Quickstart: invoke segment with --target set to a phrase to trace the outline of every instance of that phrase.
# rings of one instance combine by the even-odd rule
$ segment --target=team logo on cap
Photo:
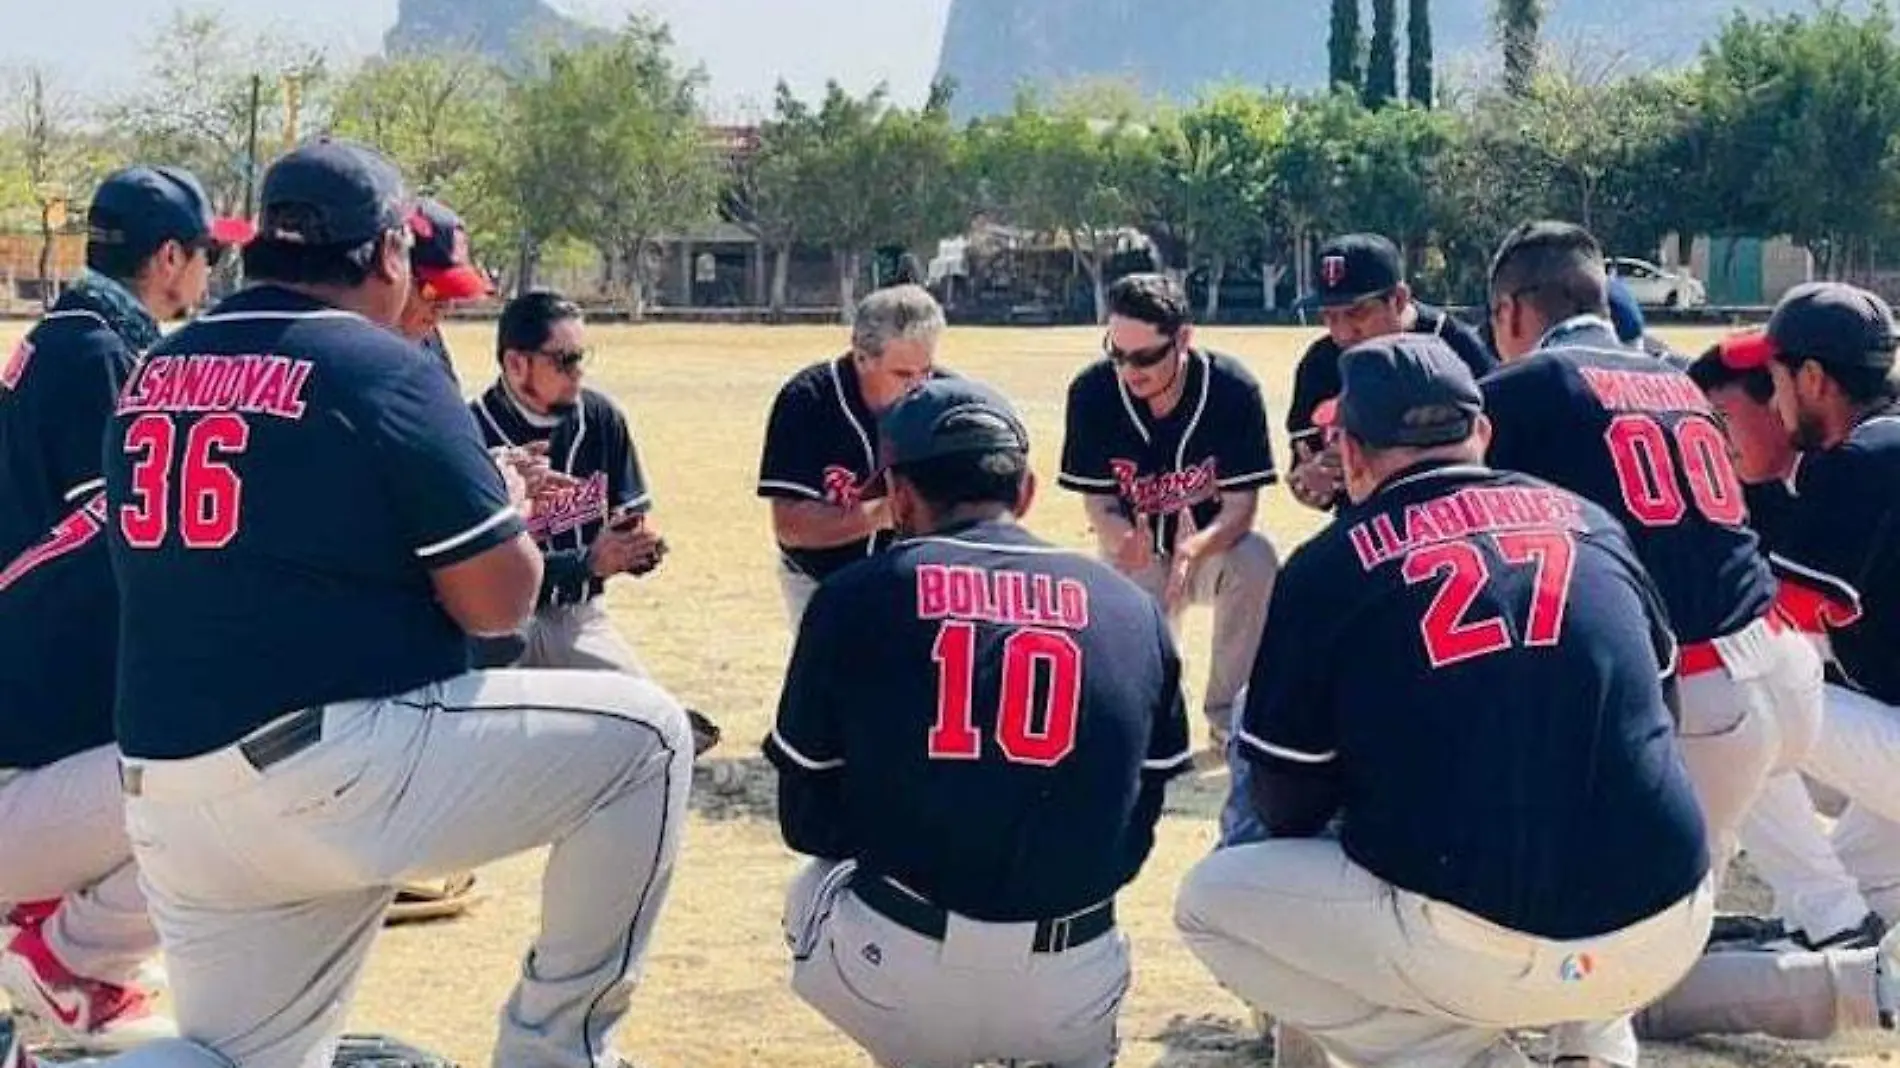
[[[1320,267],[1321,279],[1327,287],[1337,287],[1344,281],[1347,273],[1346,257],[1338,255],[1329,255],[1322,258]]]

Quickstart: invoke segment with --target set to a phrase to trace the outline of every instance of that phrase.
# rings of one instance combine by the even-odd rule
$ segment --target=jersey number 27
[[[1467,617],[1492,576],[1484,554],[1470,539],[1440,543],[1411,552],[1402,562],[1402,577],[1409,586],[1437,578],[1442,580],[1419,625],[1431,667],[1437,669],[1512,648],[1512,632],[1501,615],[1472,620]],[[1526,647],[1555,646],[1560,640],[1575,564],[1575,543],[1569,534],[1558,530],[1527,530],[1492,535],[1500,557],[1511,566],[1533,566],[1532,593],[1521,642]]]
[[[1002,644],[1002,675],[996,719],[996,743],[1010,762],[1046,767],[1056,765],[1074,750],[1080,709],[1083,665],[1080,647],[1068,633],[1042,628],[1023,628],[1011,632]],[[982,754],[982,737],[974,722],[973,698],[977,641],[976,625],[963,620],[942,623],[932,650],[938,673],[937,719],[929,734],[928,756],[941,760],[979,760]],[[1037,674],[1047,675],[1040,709],[1036,708]]]
[[[119,508],[118,523],[126,543],[132,548],[146,550],[161,548],[169,531],[174,503],[177,510],[179,539],[190,549],[218,549],[227,546],[237,534],[243,486],[241,476],[219,458],[241,453],[249,446],[250,426],[242,416],[227,411],[203,415],[184,436],[182,462],[179,457],[178,426],[168,414],[149,413],[138,416],[126,429],[124,451],[136,457],[130,473],[130,501]]]

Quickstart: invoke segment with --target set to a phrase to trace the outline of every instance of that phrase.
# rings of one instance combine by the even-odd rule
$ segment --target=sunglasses
[[[1174,351],[1177,341],[1175,337],[1169,336],[1163,342],[1148,348],[1133,350],[1125,350],[1117,347],[1105,336],[1103,340],[1104,355],[1114,364],[1119,367],[1128,367],[1140,370],[1153,367],[1165,361]]]
[[[215,270],[220,266],[226,254],[228,247],[224,244],[208,238],[202,238],[191,242],[190,249],[203,251],[208,266]]]
[[[566,373],[571,373],[582,366],[589,356],[588,349],[574,349],[572,350],[536,350],[534,354],[548,359],[554,363],[558,369]]]

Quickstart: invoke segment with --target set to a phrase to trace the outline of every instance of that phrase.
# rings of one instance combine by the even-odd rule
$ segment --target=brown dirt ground
[[[655,327],[597,328],[589,382],[615,396],[629,413],[657,500],[656,518],[675,549],[663,570],[648,579],[622,582],[610,594],[611,610],[660,680],[723,724],[727,740],[702,769],[688,838],[669,905],[620,1047],[642,1066],[693,1068],[764,1065],[804,1068],[870,1063],[786,990],[787,958],[777,926],[784,888],[797,864],[771,822],[772,786],[756,746],[768,723],[787,646],[764,507],[752,494],[764,417],[776,386],[796,367],[840,350],[843,334],[835,328]],[[351,1019],[352,1027],[394,1033],[474,1066],[487,1062],[497,1008],[507,992],[537,915],[538,854],[509,859],[481,871],[482,902],[464,919],[387,931],[377,949]],[[1125,895],[1123,913],[1135,949],[1136,981],[1124,1012],[1124,1065],[1159,1068],[1235,1068],[1266,1064],[1264,1047],[1248,1033],[1244,1008],[1214,985],[1175,938],[1168,921],[1171,893],[1187,867],[1211,846],[1222,775],[1191,779],[1178,791],[1149,867]],[[1098,346],[1094,329],[957,329],[947,339],[945,363],[998,384],[1018,400],[1032,433],[1045,495],[1029,523],[1047,538],[1084,548],[1088,543],[1081,508],[1054,487],[1064,385]],[[1688,1047],[1650,1047],[1645,1063],[1678,1067],[1886,1064],[1900,1046],[1875,1036],[1859,1036],[1824,1047],[1749,1040],[1711,1040]],[[1278,427],[1294,363],[1311,330],[1208,330],[1202,340],[1242,357],[1262,380]],[[1285,553],[1317,527],[1316,518],[1276,488],[1266,493],[1260,525]],[[491,329],[471,324],[450,331],[463,379],[472,393],[493,375]],[[1191,615],[1185,643],[1192,683],[1199,683],[1207,620]],[[1679,345],[1705,343],[1710,334],[1676,334]],[[20,327],[0,324],[0,344],[10,344]]]

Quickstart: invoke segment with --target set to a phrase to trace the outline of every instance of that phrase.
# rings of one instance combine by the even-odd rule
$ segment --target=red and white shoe
[[[63,899],[56,898],[37,901],[17,903],[8,909],[0,923],[17,930],[42,926],[60,907]]]
[[[17,1010],[31,1015],[44,1024],[58,1044],[91,1053],[118,1053],[156,1039],[177,1037],[176,1022],[153,1011],[150,996],[137,987],[116,985],[73,975],[52,953],[37,926],[20,929],[0,957],[0,982]]]

